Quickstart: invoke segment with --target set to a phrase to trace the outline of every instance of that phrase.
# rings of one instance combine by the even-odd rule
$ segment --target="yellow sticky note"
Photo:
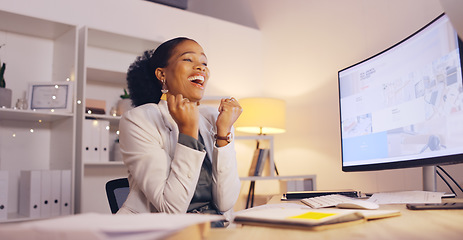
[[[335,213],[331,213],[313,212],[309,212],[299,215],[290,217],[288,218],[295,219],[305,219],[318,220],[335,215],[337,214]]]

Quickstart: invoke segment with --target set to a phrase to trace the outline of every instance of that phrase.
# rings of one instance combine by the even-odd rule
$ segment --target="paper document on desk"
[[[1,239],[17,240],[30,239],[47,240],[51,239],[74,240],[80,239],[91,240],[105,240],[109,239],[114,240],[120,239],[141,240],[163,239],[181,230],[194,225],[214,221],[223,220],[224,216],[216,215],[194,214],[172,214],[160,213],[128,214],[116,214],[118,215],[106,214],[86,213],[81,214],[42,220],[0,226],[0,233]]]
[[[394,192],[376,193],[371,196],[368,200],[378,204],[396,204],[417,203],[441,203],[441,198],[444,193],[442,192],[418,191],[402,191],[400,192]]]

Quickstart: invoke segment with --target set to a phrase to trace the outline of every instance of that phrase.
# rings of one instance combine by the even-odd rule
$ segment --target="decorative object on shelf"
[[[109,116],[115,116],[113,117],[117,116],[117,111],[116,107],[112,107],[110,110],[109,114],[111,115]]]
[[[130,94],[128,94],[126,89],[124,89],[124,94],[122,95],[120,95],[121,100],[118,101],[117,108],[117,115],[120,116],[127,111],[133,108],[131,99],[130,98]]]
[[[284,133],[285,131],[285,125],[286,105],[283,100],[272,98],[244,98],[239,100],[240,104],[243,108],[243,112],[239,119],[235,122],[235,129],[238,131],[260,135]],[[257,141],[256,151],[254,155],[253,161],[251,164],[250,174],[254,173],[255,174],[261,175],[263,166],[267,161],[262,155],[259,139]],[[251,181],[247,199],[246,208],[253,207],[255,185],[255,181]],[[279,175],[276,165],[274,165],[275,174]]]
[[[35,83],[30,83],[29,86],[28,96],[29,104],[31,110],[45,110],[53,112],[57,111],[64,112],[72,112],[73,86],[72,82],[37,82]]]
[[[4,75],[6,70],[6,63],[0,61],[1,66],[0,71],[0,107],[2,107],[11,108],[12,94],[12,90],[7,88],[6,89],[6,84]],[[4,47],[4,44],[0,46],[0,49],[3,45]]]
[[[85,112],[88,114],[105,114],[106,105],[106,101],[102,100],[86,98],[85,105]]]
[[[15,107],[16,105],[16,109],[22,110],[26,110],[28,107],[27,99],[25,98],[19,98],[17,101]]]
[[[28,109],[28,104],[26,95],[28,94],[25,92],[24,91],[23,97],[18,99],[15,105],[15,108],[20,110],[24,110]]]

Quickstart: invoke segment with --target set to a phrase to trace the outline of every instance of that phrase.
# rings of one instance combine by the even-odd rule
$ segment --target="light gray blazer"
[[[186,213],[191,200],[194,194],[200,173],[202,162],[205,157],[206,151],[198,151],[178,143],[179,130],[177,125],[169,113],[166,101],[161,100],[159,104],[146,104],[135,108],[125,113],[122,117],[119,125],[120,135],[120,147],[124,163],[127,167],[129,172],[128,176],[130,188],[129,197],[117,213],[146,213],[151,212]],[[199,129],[212,162],[213,201],[219,211],[230,213],[240,193],[240,182],[237,171],[236,153],[234,147],[234,141],[223,147],[217,147],[213,137],[216,132],[216,121],[218,114],[217,109],[200,106],[200,112]]]

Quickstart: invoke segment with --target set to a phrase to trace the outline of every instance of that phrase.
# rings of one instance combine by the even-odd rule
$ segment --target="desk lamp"
[[[235,124],[235,129],[238,131],[248,133],[257,134],[261,136],[268,134],[276,134],[285,132],[285,122],[286,108],[285,103],[283,100],[272,98],[243,98],[238,101],[243,109],[243,112]],[[251,181],[246,206],[247,209],[249,205],[253,206],[254,197],[255,181]],[[259,149],[259,141],[258,139],[256,149]],[[279,174],[275,165],[275,171],[277,175]]]

